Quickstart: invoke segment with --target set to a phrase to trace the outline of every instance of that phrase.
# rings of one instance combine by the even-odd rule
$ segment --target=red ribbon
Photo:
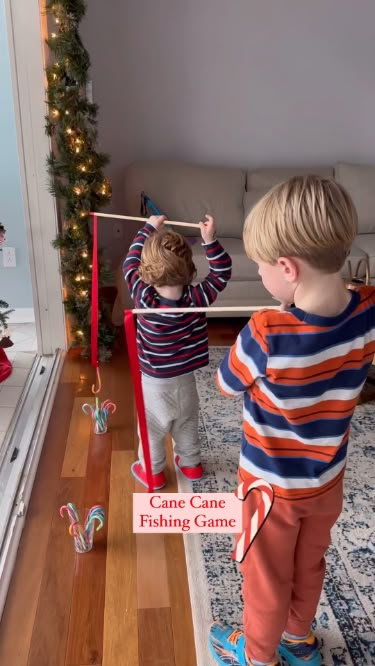
[[[141,378],[141,374],[138,356],[138,352],[136,338],[136,331],[133,314],[131,310],[125,310],[124,323],[131,371],[135,397],[136,407],[138,418],[141,443],[146,470],[146,474],[149,492],[153,493],[153,482],[149,442],[145,408]]]
[[[98,242],[97,235],[98,223],[97,216],[93,213],[93,243],[92,266],[92,286],[91,309],[91,363],[93,367],[97,368],[99,364],[98,363]]]

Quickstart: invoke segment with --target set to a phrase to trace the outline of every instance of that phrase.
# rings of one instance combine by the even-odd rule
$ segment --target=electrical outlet
[[[15,248],[5,246],[4,245],[2,249],[3,261],[3,267],[6,268],[16,267],[16,255]]]

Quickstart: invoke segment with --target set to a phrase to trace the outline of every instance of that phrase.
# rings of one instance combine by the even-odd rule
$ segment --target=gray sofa
[[[293,175],[304,173],[312,173],[334,178],[345,186],[352,196],[359,215],[359,233],[348,261],[344,268],[343,275],[347,280],[356,277],[369,281],[375,277],[375,167],[339,163],[336,167],[276,168],[248,169],[214,167],[172,162],[147,162],[135,162],[125,168],[124,176],[124,214],[139,216],[141,191],[145,191],[158,207],[172,220],[198,222],[207,212],[215,217],[218,237],[233,259],[232,279],[225,290],[219,296],[216,303],[222,306],[236,305],[263,306],[275,304],[259,279],[256,264],[245,256],[242,239],[242,231],[245,218],[254,205],[271,187]],[[132,306],[129,294],[122,275],[122,261],[117,270],[116,284],[118,292],[111,319],[115,325],[122,325],[124,309]],[[199,238],[194,236],[196,230],[186,227],[181,231],[189,237],[198,273],[197,280],[203,278],[207,271],[207,263]],[[129,231],[133,236],[140,225],[132,222]]]

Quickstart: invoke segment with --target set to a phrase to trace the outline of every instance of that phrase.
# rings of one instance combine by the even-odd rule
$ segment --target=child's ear
[[[292,283],[296,282],[299,274],[299,269],[297,261],[292,258],[286,257],[282,257],[278,259],[277,263],[282,271],[284,277],[287,282]]]

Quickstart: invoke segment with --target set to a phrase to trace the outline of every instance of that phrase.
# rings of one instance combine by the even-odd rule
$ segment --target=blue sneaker
[[[241,630],[237,630],[230,626],[219,622],[214,622],[210,628],[209,641],[209,647],[211,654],[217,663],[226,666],[251,666],[251,661],[246,657],[245,650],[245,639],[244,634]],[[271,666],[280,666],[279,662],[274,662]]]
[[[284,657],[289,666],[321,666],[321,659],[319,651],[319,644],[313,632],[311,631],[308,637],[303,639],[292,639],[286,638],[283,634],[279,646],[279,654]]]

